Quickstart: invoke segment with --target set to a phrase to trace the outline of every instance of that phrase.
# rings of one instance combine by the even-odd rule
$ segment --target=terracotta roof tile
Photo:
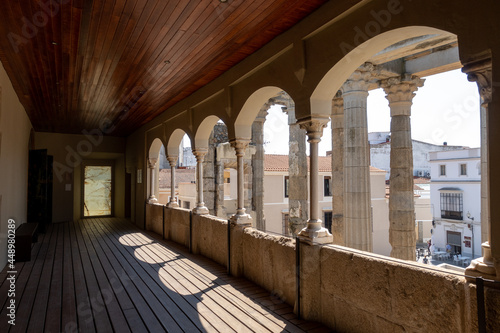
[[[264,161],[264,167],[265,171],[288,172],[289,168],[288,161],[288,155],[284,155],[266,154]],[[332,170],[331,162],[332,156],[331,155],[327,156],[319,156],[318,162],[319,166],[318,168],[320,172],[331,172]],[[370,171],[373,172],[384,172],[386,171],[370,166]],[[309,167],[309,157],[307,157],[308,163]]]
[[[195,173],[195,169],[176,169],[175,175],[176,179],[176,184],[187,182],[195,181],[196,178]],[[159,188],[170,188],[171,184],[170,180],[171,180],[171,169],[161,169],[159,176]]]

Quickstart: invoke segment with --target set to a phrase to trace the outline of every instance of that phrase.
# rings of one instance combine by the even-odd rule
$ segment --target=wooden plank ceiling
[[[36,131],[75,133],[99,128],[103,122],[110,121],[110,135],[126,136],[174,104],[208,83],[302,19],[327,0],[251,0],[229,0],[225,3],[213,0],[1,0],[0,5],[1,18],[0,23],[0,58]]]

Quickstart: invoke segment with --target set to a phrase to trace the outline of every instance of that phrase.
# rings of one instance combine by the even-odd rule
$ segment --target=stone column
[[[369,163],[370,155],[369,150],[367,122],[367,101],[369,81],[372,77],[370,65],[365,65],[360,69],[355,71],[341,88],[344,104],[344,214],[345,236],[345,245],[359,250],[372,251],[371,199]]]
[[[176,200],[175,193],[176,182],[175,181],[175,175],[176,165],[178,157],[176,156],[169,156],[171,155],[167,156],[167,159],[171,168],[171,193],[170,200],[167,205],[167,207],[172,208],[179,207],[179,206]]]
[[[265,154],[264,145],[264,124],[269,106],[267,103],[260,111],[252,125],[252,142],[254,142],[256,146],[256,151],[252,158],[252,171],[253,176],[252,187],[252,210],[255,211],[256,217],[256,229],[264,231],[266,230],[264,210],[264,158]]]
[[[306,132],[310,146],[310,176],[309,180],[310,186],[310,218],[307,222],[307,226],[301,230],[298,236],[303,241],[310,244],[315,243],[325,244],[333,242],[333,238],[331,234],[326,228],[322,227],[322,222],[319,216],[319,176],[318,153],[318,143],[320,142],[323,131],[329,121],[329,117],[314,116],[310,118],[300,121],[299,124]]]
[[[148,203],[153,204],[158,202],[157,198],[155,196],[155,181],[156,175],[155,171],[156,165],[158,159],[156,158],[149,158],[148,160],[148,164],[150,171],[150,195],[148,201]]]
[[[343,202],[344,190],[344,157],[344,107],[342,95],[339,90],[332,101],[331,123],[332,137],[332,224],[332,228],[331,232],[333,237],[333,243],[339,245],[345,246],[344,204]]]
[[[193,154],[197,161],[197,165],[196,169],[197,177],[196,181],[197,185],[197,202],[196,206],[193,210],[193,213],[199,215],[208,214],[209,211],[205,204],[203,200],[203,164],[204,156],[207,154],[208,150],[207,148],[197,148],[193,150]]]
[[[288,115],[289,135],[289,196],[288,200],[289,204],[289,230],[295,236],[306,226],[308,218],[308,192],[303,190],[308,187],[307,179],[308,171],[306,148],[306,131],[298,125],[295,115],[295,106],[292,100],[288,97],[288,103],[286,103],[286,111]]]
[[[235,149],[237,158],[237,209],[236,213],[231,218],[232,223],[240,225],[246,225],[251,224],[252,219],[250,215],[246,214],[246,210],[244,206],[244,202],[245,198],[244,193],[244,163],[243,158],[245,154],[245,151],[249,144],[250,140],[244,139],[235,139],[230,141],[231,146]]]
[[[391,256],[397,258],[405,260],[415,260],[416,239],[415,228],[415,216],[413,182],[413,158],[410,120],[412,100],[417,89],[423,85],[424,80],[405,74],[401,77],[390,78],[382,81],[381,85],[385,92],[388,100],[391,113],[390,189],[389,206],[389,240],[392,247]]]
[[[485,240],[482,244],[482,257],[472,261],[470,266],[466,268],[465,275],[482,276],[485,278],[500,281],[500,224],[494,222],[500,220],[500,210],[496,206],[489,203],[499,201],[498,191],[492,191],[500,181],[498,173],[488,173],[488,164],[492,156],[499,156],[500,152],[500,145],[493,143],[498,141],[498,129],[500,120],[493,110],[489,110],[492,99],[492,76],[491,59],[487,59],[467,64],[461,70],[467,74],[469,81],[477,83],[481,100],[481,216],[481,221],[482,235],[484,228],[486,231]]]

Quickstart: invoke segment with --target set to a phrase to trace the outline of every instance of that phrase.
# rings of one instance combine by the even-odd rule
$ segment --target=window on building
[[[332,196],[331,183],[331,176],[325,176],[324,179],[324,196]]]
[[[284,179],[284,197],[287,198],[289,197],[289,176],[285,176]]]
[[[188,209],[190,209],[190,202],[188,201],[184,201],[183,206],[183,208]]]
[[[288,236],[290,235],[289,226],[289,214],[287,213],[282,213],[282,234]]]
[[[330,211],[325,211],[324,214],[324,225],[327,230],[331,232],[332,222],[332,212]]]
[[[440,165],[440,176],[445,176],[446,174],[446,165]]]
[[[441,193],[440,195],[441,217],[444,218],[458,220],[463,220],[463,197],[462,193]]]
[[[479,161],[477,164],[478,175],[481,175],[481,164]]]
[[[460,175],[464,176],[467,175],[467,165],[465,164],[460,164]]]

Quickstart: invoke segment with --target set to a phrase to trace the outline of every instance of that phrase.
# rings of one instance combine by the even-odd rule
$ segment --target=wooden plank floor
[[[0,332],[200,332],[330,332],[317,323],[298,320],[292,312],[292,308],[261,288],[246,280],[227,276],[225,268],[203,257],[189,254],[187,250],[179,245],[161,240],[158,236],[140,230],[126,220],[114,218],[87,219],[74,223],[53,223],[32,247],[32,261],[16,264],[16,316],[15,327],[8,324],[8,292],[10,284],[7,280],[7,266],[0,274]]]

